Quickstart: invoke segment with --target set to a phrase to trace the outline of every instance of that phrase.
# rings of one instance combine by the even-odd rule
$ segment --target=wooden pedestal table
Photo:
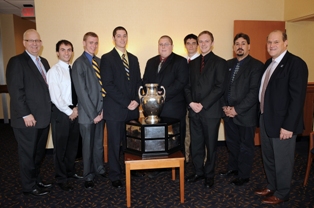
[[[175,168],[177,167],[179,168],[180,176],[180,202],[184,204],[184,158],[183,154],[179,151],[167,156],[147,158],[142,158],[142,157],[127,153],[125,153],[125,161],[126,183],[126,191],[127,207],[131,207],[131,170],[157,169],[164,168],[172,168],[172,180],[175,180]]]

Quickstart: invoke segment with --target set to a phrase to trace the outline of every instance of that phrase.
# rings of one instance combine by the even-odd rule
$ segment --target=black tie
[[[71,87],[72,101],[72,105],[75,107],[77,104],[78,103],[77,96],[73,82],[72,75],[72,70],[70,64],[69,66],[69,71],[71,79]]]

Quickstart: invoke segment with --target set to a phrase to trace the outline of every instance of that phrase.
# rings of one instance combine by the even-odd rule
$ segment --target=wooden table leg
[[[175,168],[172,168],[172,180],[175,180]]]
[[[130,164],[128,164],[126,163],[125,171],[126,177],[126,193],[127,207],[131,207],[131,184],[130,169]]]
[[[184,203],[184,160],[181,160],[180,163],[180,168],[179,166],[180,174],[180,202],[183,203]]]

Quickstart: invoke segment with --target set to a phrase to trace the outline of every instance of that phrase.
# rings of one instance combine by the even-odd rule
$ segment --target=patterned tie
[[[99,83],[101,87],[101,91],[102,97],[103,97],[107,96],[105,95],[106,93],[102,85],[102,83],[100,73],[99,67],[97,63],[93,57],[92,62],[93,69],[95,70],[95,73],[98,79]]]
[[[44,72],[42,67],[41,62],[37,56],[36,59],[38,69],[42,76],[45,82],[47,83],[46,76]]]
[[[123,54],[122,57],[122,61],[125,68],[126,76],[127,74],[127,79],[130,80],[129,67],[128,61],[127,60],[125,56],[125,54]]]
[[[240,66],[240,62],[238,62],[233,72],[231,80],[231,84],[232,84],[234,80],[237,73],[238,73]]]
[[[274,59],[267,69],[266,72],[262,88],[261,95],[260,109],[262,114],[264,111],[264,98],[266,89],[269,82],[269,81],[271,74],[271,73],[273,66],[276,62]]]
[[[200,71],[201,73],[203,69],[205,64],[204,61],[204,56],[202,56],[201,62],[201,66]]]
[[[228,91],[228,105],[230,105],[231,90],[232,83],[234,82],[234,79],[239,70],[240,66],[240,63],[238,62],[233,71],[233,73],[230,80],[230,83]]]
[[[158,68],[157,72],[158,71],[157,73],[159,73],[162,67],[162,65],[164,60],[162,59],[159,64],[158,67]]]
[[[77,104],[78,103],[77,96],[74,85],[72,77],[72,70],[70,64],[69,66],[69,72],[71,80],[71,89],[72,101],[72,105],[75,107]]]

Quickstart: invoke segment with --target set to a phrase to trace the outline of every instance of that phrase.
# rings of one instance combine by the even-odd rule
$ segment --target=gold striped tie
[[[123,64],[125,68],[126,76],[127,74],[127,79],[130,80],[129,67],[128,61],[126,59],[125,54],[123,54],[122,57]]]
[[[101,91],[102,97],[105,97],[106,96],[106,92],[103,87],[101,79],[99,67],[97,63],[93,57],[92,61],[92,65],[96,75],[98,79],[99,83],[101,87]]]

